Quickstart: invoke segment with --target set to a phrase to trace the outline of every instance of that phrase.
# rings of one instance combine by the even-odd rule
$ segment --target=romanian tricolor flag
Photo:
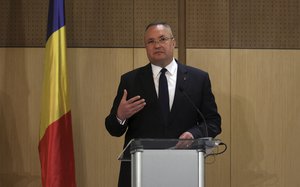
[[[44,76],[42,102],[39,147],[39,153],[41,165],[42,185],[44,187],[76,187],[75,174],[75,168],[73,144],[71,120],[71,113],[68,96],[67,64],[66,57],[66,40],[65,25],[64,4],[64,0],[50,0],[48,16],[48,25],[45,58]]]

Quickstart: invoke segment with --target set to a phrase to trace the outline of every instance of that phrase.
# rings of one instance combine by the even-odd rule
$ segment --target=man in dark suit
[[[105,121],[106,128],[112,136],[122,136],[126,131],[124,147],[131,139],[142,138],[152,138],[193,139],[203,137],[214,137],[221,133],[221,118],[217,110],[217,106],[211,89],[211,85],[208,73],[198,69],[181,64],[173,57],[173,53],[176,43],[172,33],[171,27],[166,23],[152,23],[147,26],[144,36],[144,40],[148,58],[150,63],[145,66],[122,75],[117,94],[114,100],[113,106]],[[119,179],[119,187],[129,187],[131,179],[130,163],[122,162]],[[201,111],[203,117],[200,116],[197,110]],[[167,86],[165,90],[161,85]]]

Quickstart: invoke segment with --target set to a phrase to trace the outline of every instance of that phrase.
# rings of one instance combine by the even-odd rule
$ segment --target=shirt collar
[[[173,75],[176,73],[177,67],[178,66],[174,58],[173,58],[172,62],[168,65],[165,67],[170,74]],[[162,68],[159,66],[157,66],[153,64],[151,64],[153,75],[153,77],[157,77],[159,75]]]

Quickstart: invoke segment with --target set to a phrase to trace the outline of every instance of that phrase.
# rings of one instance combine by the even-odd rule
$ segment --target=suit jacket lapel
[[[143,96],[146,101],[147,105],[150,104],[158,104],[158,101],[157,96],[153,79],[151,64],[150,63],[148,64],[142,68],[139,74],[138,78],[143,92]]]
[[[178,66],[177,75],[177,80],[176,84],[175,95],[172,107],[170,116],[169,117],[170,122],[172,122],[180,109],[181,103],[183,102],[184,96],[182,93],[182,90],[186,90],[187,88],[187,79],[188,73],[184,65],[181,64],[177,62]]]

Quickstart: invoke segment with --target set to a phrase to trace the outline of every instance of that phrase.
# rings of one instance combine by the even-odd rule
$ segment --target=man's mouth
[[[162,54],[164,52],[162,51],[158,51],[154,52],[154,54]]]

